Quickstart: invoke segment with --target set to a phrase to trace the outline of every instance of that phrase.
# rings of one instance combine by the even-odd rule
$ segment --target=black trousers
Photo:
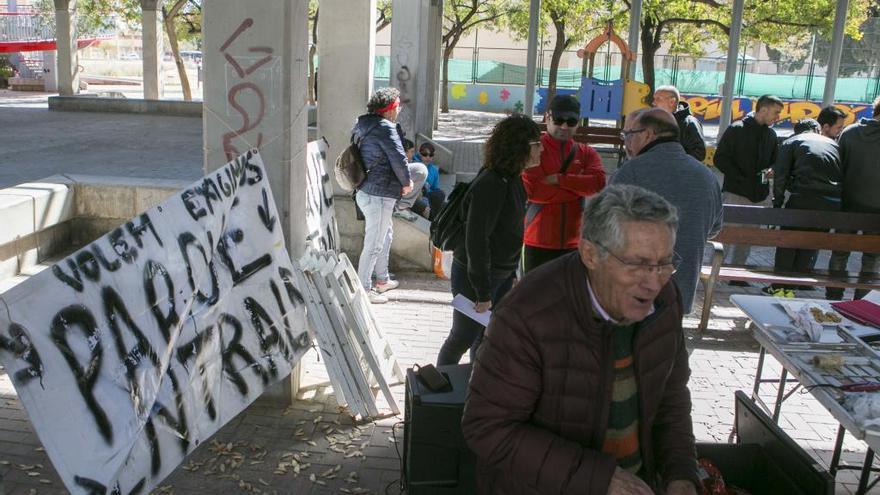
[[[523,259],[523,274],[527,273],[532,270],[545,263],[576,250],[575,248],[565,249],[549,249],[530,246],[524,246],[522,261]]]
[[[806,274],[814,269],[819,250],[786,248],[776,248],[774,266],[775,270]],[[822,197],[797,194],[791,194],[784,207],[788,209],[818,210],[825,211],[840,211],[842,204],[838,201],[833,201]],[[797,287],[781,284],[773,284],[773,289],[797,289]],[[811,229],[803,228],[796,230],[811,231],[823,231],[823,229]],[[783,227],[782,230],[790,230]]]

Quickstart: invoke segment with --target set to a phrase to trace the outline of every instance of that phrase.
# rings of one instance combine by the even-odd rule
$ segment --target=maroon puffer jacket
[[[576,251],[547,264],[524,278],[498,307],[487,330],[474,367],[462,424],[465,439],[479,459],[477,474],[480,494],[528,495],[543,494],[606,494],[617,461],[601,451],[610,409],[613,369],[611,327],[593,313],[586,282],[587,270]],[[640,444],[645,474],[655,489],[663,489],[670,480],[683,479],[699,483],[691,418],[691,401],[687,384],[690,373],[681,324],[682,314],[678,290],[671,281],[662,290],[655,303],[655,312],[638,325],[634,345],[634,359],[640,404]]]

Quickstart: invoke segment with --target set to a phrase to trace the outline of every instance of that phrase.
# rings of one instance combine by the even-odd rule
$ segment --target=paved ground
[[[47,177],[59,173],[68,173],[196,180],[200,177],[203,159],[202,146],[202,123],[201,118],[127,114],[68,112],[48,111],[45,95],[36,96],[0,90],[0,134],[3,143],[0,154],[0,188]]]
[[[397,493],[399,459],[394,438],[401,439],[400,418],[388,418],[374,423],[357,425],[339,411],[329,389],[320,387],[307,389],[293,405],[279,405],[259,400],[219,431],[210,442],[201,446],[158,488],[157,493],[197,494],[238,493],[373,493]],[[4,133],[4,150],[13,149],[0,157],[0,187],[61,172],[94,173],[148,177],[198,178],[202,161],[199,119],[93,114],[48,113],[38,100],[12,103],[0,95],[0,127]],[[742,313],[728,303],[729,287],[719,289],[709,332],[691,342],[693,375],[690,384],[694,401],[694,427],[699,441],[726,442],[732,426],[734,391],[751,389],[758,351]],[[451,323],[449,284],[426,274],[400,274],[402,288],[390,293],[391,303],[373,307],[402,367],[433,361]],[[4,478],[6,494],[66,493],[31,427],[8,378],[0,367],[0,474]],[[779,424],[822,465],[828,465],[837,423],[810,395],[796,393],[786,404]],[[490,117],[464,115],[441,122],[441,134],[452,140],[457,132],[464,142],[476,143],[488,124],[480,124]],[[326,381],[324,367],[313,351],[303,359],[305,385]],[[845,461],[861,464],[866,445],[849,437],[845,444]],[[853,493],[856,473],[843,472],[838,475],[837,493]],[[701,297],[699,293],[695,313],[684,319],[690,335],[696,326]],[[773,257],[769,250],[758,250],[753,256],[766,262]],[[479,130],[469,135],[464,120],[473,119]],[[394,388],[398,403],[402,404],[403,386]],[[820,297],[817,291],[805,291],[800,296]],[[115,139],[90,134],[114,133]],[[772,362],[770,372],[779,372],[779,366]],[[757,287],[736,291],[758,293]],[[296,475],[293,460],[301,469]],[[477,145],[471,156],[479,156]],[[775,396],[770,388],[766,397]]]

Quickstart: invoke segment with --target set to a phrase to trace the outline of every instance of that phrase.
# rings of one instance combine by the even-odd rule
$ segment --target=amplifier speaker
[[[403,475],[407,495],[471,495],[476,493],[475,478],[475,468],[476,458],[466,445],[461,430],[461,421],[466,393],[472,365],[441,366],[436,369],[447,378],[453,388],[450,392],[436,393],[429,390],[412,369],[407,370],[406,379]]]

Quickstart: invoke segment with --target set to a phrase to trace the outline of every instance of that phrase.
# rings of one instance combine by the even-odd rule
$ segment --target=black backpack
[[[365,179],[368,172],[363,161],[360,151],[360,144],[365,137],[377,127],[380,123],[376,123],[359,139],[355,140],[352,134],[350,145],[343,150],[337,158],[334,169],[335,175],[337,182],[342,189],[347,192],[353,192],[362,184]]]
[[[472,182],[468,183],[460,182],[455,185],[446,202],[436,214],[430,225],[430,240],[433,246],[443,251],[452,251],[464,241],[466,218],[467,213],[465,205]]]

